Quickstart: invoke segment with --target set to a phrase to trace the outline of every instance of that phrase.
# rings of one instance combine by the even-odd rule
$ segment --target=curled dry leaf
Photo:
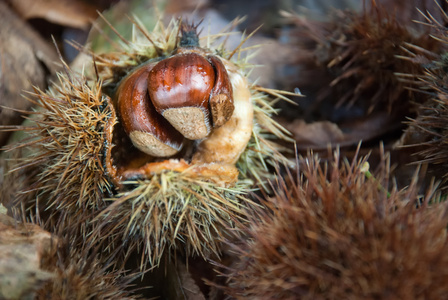
[[[327,148],[329,144],[334,146],[338,145],[343,146],[355,146],[361,141],[369,141],[383,135],[394,131],[402,125],[385,112],[380,112],[361,118],[352,120],[342,124],[338,124],[327,121],[320,121],[308,123],[300,119],[296,119],[290,123],[281,120],[282,125],[291,132],[299,150],[313,149],[316,150],[323,150]]]
[[[12,6],[23,19],[41,18],[53,23],[69,27],[84,29],[89,29],[91,22],[97,18],[96,7],[84,1],[74,1],[66,0],[62,1],[58,0],[8,0]]]
[[[169,0],[171,1],[166,1],[167,3],[165,10],[166,14],[174,14],[179,13],[183,11],[189,11],[197,9],[205,6],[209,4],[209,0]]]
[[[10,10],[5,3],[0,3],[0,18],[1,22],[0,39],[0,105],[19,110],[25,110],[29,108],[31,103],[22,96],[23,90],[31,90],[33,85],[41,88],[45,87],[47,74],[50,70],[51,74],[57,66],[53,63],[58,60],[55,49],[42,40],[40,36]],[[0,125],[8,125],[19,124],[22,120],[19,113],[10,109],[0,108]],[[0,132],[0,146],[4,145],[9,135],[7,132]]]
[[[287,125],[289,130],[293,133],[294,138],[297,142],[298,147],[306,147],[310,148],[323,147],[330,143],[340,143],[344,138],[344,134],[340,128],[334,123],[327,121],[308,123],[300,119],[296,119],[291,123]]]
[[[52,274],[41,269],[41,261],[46,259],[52,255],[54,247],[56,244],[50,233],[43,230],[38,226],[30,224],[17,224],[12,218],[0,213],[0,299],[33,299],[34,292],[46,281],[52,277]]]
[[[167,298],[172,299],[197,300],[205,300],[205,297],[196,283],[190,272],[189,268],[179,259],[175,264],[170,264],[167,273],[168,279],[165,287],[165,291]]]

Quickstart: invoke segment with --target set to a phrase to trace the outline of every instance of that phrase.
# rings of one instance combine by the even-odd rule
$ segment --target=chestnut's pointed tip
[[[181,30],[181,35],[179,43],[179,47],[199,47],[199,38],[197,30],[197,28],[200,24],[200,23],[196,25],[187,23],[182,23],[180,30]]]

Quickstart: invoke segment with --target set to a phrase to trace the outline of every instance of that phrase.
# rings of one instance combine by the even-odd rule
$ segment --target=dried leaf
[[[170,264],[168,267],[168,271],[166,287],[165,287],[168,299],[200,300],[205,300],[205,297],[195,282],[185,264],[179,260],[174,264]]]
[[[41,261],[52,254],[52,250],[56,244],[50,233],[43,230],[38,225],[28,224],[16,224],[13,219],[3,214],[0,214],[0,299],[34,299],[34,293],[43,283],[51,278],[52,274],[41,269]]]
[[[168,0],[167,3],[166,9],[166,13],[171,14],[181,13],[182,11],[193,10],[206,6],[209,2],[209,0]]]
[[[60,25],[82,29],[88,29],[93,20],[97,19],[96,7],[83,1],[59,0],[9,0],[12,6],[23,19],[40,18],[44,19],[52,23],[60,24]]]
[[[0,105],[14,109],[27,110],[30,106],[30,102],[25,99],[21,94],[26,90],[31,90],[33,84],[44,89],[48,70],[53,73],[57,67],[54,63],[58,58],[55,50],[40,38],[41,37],[11,11],[5,3],[0,2],[0,18],[1,22],[0,39]],[[21,123],[20,114],[9,109],[0,108],[0,125],[11,125]],[[9,134],[6,132],[0,132],[0,146],[4,145]]]
[[[372,114],[368,116],[352,120],[342,124],[338,124],[327,121],[320,121],[311,123],[307,123],[299,118],[288,124],[282,121],[282,125],[292,133],[297,145],[298,150],[312,149],[317,150],[323,150],[327,148],[330,143],[333,146],[337,145],[344,146],[351,146],[356,145],[361,141],[368,141],[394,131],[402,127],[402,124],[386,113],[386,112]]]
[[[344,140],[344,134],[339,127],[335,124],[328,121],[315,122],[311,123],[306,123],[304,120],[296,119],[291,123],[284,126],[291,131],[297,143],[298,147],[303,148],[321,148],[325,147],[330,143],[334,144],[339,143]]]

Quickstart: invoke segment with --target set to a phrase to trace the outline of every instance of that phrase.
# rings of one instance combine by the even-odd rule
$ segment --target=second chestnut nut
[[[194,44],[177,48],[173,55],[158,62],[151,62],[135,70],[122,80],[117,90],[117,106],[123,126],[135,147],[151,156],[162,157],[172,156],[183,147],[183,138],[194,140],[202,139],[208,136],[212,128],[221,126],[227,122],[232,115],[234,109],[231,83],[226,69],[220,58],[209,54]]]

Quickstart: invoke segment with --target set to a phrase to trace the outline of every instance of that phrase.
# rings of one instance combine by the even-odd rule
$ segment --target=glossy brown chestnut
[[[227,71],[224,65],[218,57],[212,55],[207,57],[215,69],[216,78],[215,82],[210,98],[210,108],[212,116],[213,123],[213,127],[219,127],[225,124],[229,120],[233,113],[234,109],[233,96],[232,85]]]
[[[196,53],[180,53],[163,60],[156,64],[149,73],[148,84],[148,90],[151,101],[158,112],[165,118],[181,133],[187,138],[193,140],[205,138],[210,133],[211,127],[209,112],[209,101],[215,82],[215,72],[209,61],[203,56]]]
[[[184,137],[174,129],[168,121],[158,114],[149,98],[147,84],[148,86],[148,76],[155,63],[143,66],[132,72],[120,82],[117,93],[117,106],[122,124],[125,130],[135,147],[144,152],[150,155],[158,157],[165,157],[174,155],[182,148]]]

